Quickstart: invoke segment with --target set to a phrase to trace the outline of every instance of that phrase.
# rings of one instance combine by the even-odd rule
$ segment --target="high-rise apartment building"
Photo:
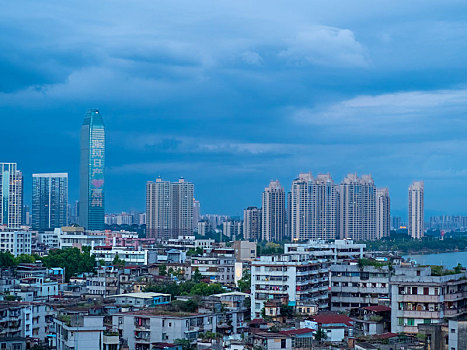
[[[46,173],[44,174],[33,174],[32,205],[32,211],[33,215],[32,222],[32,227],[37,230],[47,230],[62,227],[67,225],[68,197],[68,173]]]
[[[22,222],[23,198],[23,177],[21,171],[17,170],[17,163],[0,163],[0,226],[3,225],[12,228],[17,228],[21,226]]]
[[[300,173],[298,177],[293,180],[289,197],[289,220],[288,222],[290,230],[291,238],[294,241],[310,239],[311,231],[311,190],[313,177],[311,173]]]
[[[311,191],[311,226],[310,239],[321,239],[328,240],[335,239],[337,235],[337,220],[338,216],[337,212],[338,208],[338,199],[337,186],[329,174],[320,174],[313,180]]]
[[[337,203],[338,198],[337,193],[337,187],[329,174],[321,174],[314,178],[311,173],[301,173],[299,177],[292,182],[292,188],[290,193],[289,206],[289,223],[292,240],[297,241],[302,241],[312,239],[335,239],[337,230]]]
[[[377,238],[376,233],[376,190],[374,182],[371,175],[364,175],[360,178],[355,174],[348,174],[339,187],[339,234],[341,239],[366,240],[373,240]]]
[[[280,241],[284,239],[286,227],[285,222],[286,220],[285,193],[283,188],[280,184],[278,180],[274,181],[271,181],[268,187],[266,187],[263,193],[262,198],[262,239],[268,241]]]
[[[86,113],[81,129],[81,148],[80,171],[80,206],[79,215],[80,225],[89,230],[102,230],[105,228],[104,219],[104,181],[105,159],[105,130],[102,116],[97,109],[92,109]]]
[[[197,225],[200,219],[201,210],[200,209],[200,201],[193,198],[193,228],[197,227]]]
[[[187,182],[182,178],[177,182],[163,181],[160,177],[155,182],[151,181],[147,182],[146,191],[146,214],[147,236],[161,239],[176,238],[182,235],[189,235],[193,233],[193,202],[194,186],[192,182]]]
[[[243,232],[245,240],[251,240],[256,241],[261,240],[262,224],[262,212],[261,208],[253,207],[249,207],[244,210]]]
[[[424,235],[424,181],[417,181],[412,183],[409,187],[408,192],[408,233],[412,238],[417,239],[421,239]]]
[[[376,191],[376,235],[378,240],[384,237],[388,237],[390,234],[390,203],[389,190],[386,188],[378,188]]]

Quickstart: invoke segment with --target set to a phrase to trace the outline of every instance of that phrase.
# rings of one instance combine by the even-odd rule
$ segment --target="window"
[[[410,326],[414,326],[414,319],[412,318],[408,318],[407,321],[407,325]]]
[[[286,348],[286,339],[281,339],[281,348],[284,349]]]
[[[424,319],[424,324],[431,324],[431,319]]]
[[[451,329],[450,332],[452,333],[456,333],[455,329]]]

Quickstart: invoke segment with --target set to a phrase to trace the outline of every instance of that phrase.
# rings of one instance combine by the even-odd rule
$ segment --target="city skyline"
[[[159,4],[134,3],[130,14],[125,4],[117,1],[110,10],[100,3],[89,13],[85,1],[63,8],[51,3],[46,10],[37,4],[29,4],[31,11],[22,11],[19,2],[8,4],[0,14],[6,35],[1,40],[0,70],[6,73],[0,85],[0,110],[3,128],[16,131],[2,134],[0,160],[17,163],[25,175],[25,200],[29,203],[31,196],[30,174],[65,171],[69,173],[70,200],[78,199],[79,169],[79,130],[84,111],[96,105],[105,115],[108,141],[106,189],[109,212],[133,209],[144,210],[144,182],[159,175],[165,178],[187,177],[195,183],[204,212],[217,212],[240,215],[243,208],[252,205],[261,206],[256,194],[272,177],[287,185],[299,172],[331,173],[338,182],[349,172],[367,173],[391,191],[393,213],[407,216],[406,188],[413,180],[423,180],[428,194],[424,202],[427,214],[463,214],[467,189],[463,184],[466,171],[462,152],[467,125],[463,123],[467,94],[463,78],[467,65],[462,58],[466,48],[461,14],[466,4],[425,2],[424,11],[416,11],[408,4],[388,4],[384,7],[354,4],[340,3],[347,16],[333,11],[335,4],[298,2],[298,11],[282,4],[269,4],[261,11],[250,11],[253,5],[242,2],[212,8],[202,0],[193,14],[182,4],[168,4],[162,12]],[[217,33],[206,40],[206,22]],[[58,31],[57,44],[52,47],[47,43]],[[238,195],[227,201],[218,200],[233,192]],[[181,26],[178,20],[186,17],[191,20]]]

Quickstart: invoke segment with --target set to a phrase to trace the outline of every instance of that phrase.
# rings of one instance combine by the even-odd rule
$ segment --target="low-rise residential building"
[[[97,271],[95,275],[89,276],[86,280],[86,285],[88,289],[88,293],[92,296],[100,296],[104,297],[117,294],[118,293],[119,277],[120,271],[113,266],[101,266]]]
[[[33,310],[31,304],[27,303],[8,302],[2,301],[0,304],[0,337],[32,337],[33,323]]]
[[[90,232],[86,232],[83,227],[63,227],[61,228],[56,228],[53,232],[57,232],[60,241],[59,246],[61,249],[66,248],[71,248],[75,247],[80,248],[84,246],[101,246],[105,244],[106,237],[104,233]]]
[[[0,340],[0,349],[5,350],[26,350],[27,348],[27,339],[23,337],[1,337]]]
[[[60,243],[59,230],[56,230],[52,231],[38,232],[38,241],[44,245],[47,249],[57,249],[60,247]]]
[[[56,350],[104,350],[104,332],[106,328],[103,323],[103,316],[75,315],[71,316],[67,315],[60,315],[54,319],[56,330]]]
[[[316,258],[332,260],[334,263],[341,262],[345,260],[349,260],[362,259],[364,256],[366,248],[366,244],[354,243],[353,240],[336,240],[332,242],[327,242],[323,240],[311,240],[307,243],[293,243],[284,245],[284,253],[307,253],[312,255]]]
[[[309,305],[316,305],[321,309],[329,309],[329,296],[328,292],[329,284],[329,271],[330,263],[325,260],[314,260],[307,254],[286,254],[275,256],[263,256],[251,262],[251,319],[259,318],[265,302],[274,299],[284,299],[288,300],[288,304],[297,308]]]
[[[169,312],[155,308],[135,312],[119,313],[112,316],[112,324],[114,330],[118,330],[122,338],[126,340],[130,349],[143,350],[151,350],[153,344],[163,342],[174,343],[176,339],[187,339],[193,342],[197,339],[199,334],[208,331],[216,333],[217,317],[216,313],[200,314],[196,313],[174,312]]]
[[[31,232],[27,231],[23,231],[11,230],[8,229],[4,230],[0,230],[0,252],[9,252],[16,257],[17,256],[23,254],[31,254],[31,242],[32,244]]]
[[[326,340],[332,342],[342,342],[345,338],[349,336],[353,336],[354,320],[347,316],[342,314],[321,314],[313,317],[313,321],[317,324],[317,329],[322,329],[326,332],[327,336]]]
[[[467,349],[467,316],[465,315],[448,321],[449,336],[448,341],[449,346],[449,350],[456,350]]]
[[[448,319],[467,314],[467,272],[437,276],[432,275],[430,267],[406,267],[395,270],[395,274],[391,279],[391,307],[392,311],[391,320],[392,333],[409,333],[416,334],[418,331],[417,326],[420,324],[440,323],[446,318]]]
[[[235,258],[233,255],[233,249],[231,254],[225,254],[225,252],[217,252],[213,250],[211,253],[200,257],[196,256],[192,257],[191,264],[191,270],[193,271],[198,270],[204,277],[209,279],[213,283],[220,283],[226,285],[235,285]]]
[[[389,295],[390,291],[389,287],[390,273],[389,266],[360,266],[356,264],[333,264],[331,267],[331,311],[342,311],[385,303],[389,304]]]
[[[251,261],[256,258],[257,250],[257,246],[255,242],[243,241],[237,241],[233,242],[233,247],[235,251],[235,256],[237,261]]]
[[[128,305],[128,306],[139,307],[145,307],[171,303],[171,294],[156,293],[150,292],[146,292],[144,293],[132,293],[120,294],[112,296],[112,298],[115,298],[115,304],[119,306]]]
[[[90,253],[94,255],[98,261],[103,260],[107,264],[112,264],[116,256],[121,260],[125,261],[126,264],[131,265],[146,265],[154,263],[157,261],[157,252],[152,250],[142,249],[136,250],[130,247],[101,246],[96,246],[92,248]]]

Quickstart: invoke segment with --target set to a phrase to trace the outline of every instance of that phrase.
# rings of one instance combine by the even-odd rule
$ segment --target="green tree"
[[[196,268],[194,272],[191,277],[191,280],[196,283],[199,283],[203,277],[202,275],[197,268]]]
[[[75,248],[70,248],[50,250],[47,256],[42,257],[43,262],[46,267],[63,267],[65,270],[65,280],[69,281],[70,277],[76,274],[87,272],[93,272],[95,268],[96,264],[95,256],[90,254],[90,247],[83,247],[83,253],[78,248],[74,247]]]
[[[320,327],[315,334],[315,340],[319,341],[320,343],[325,340],[327,339],[327,334],[325,330]]]
[[[294,310],[293,306],[285,305],[287,304],[282,304],[280,307],[280,315],[282,316],[289,317],[293,317],[294,315]]]
[[[166,276],[167,274],[167,266],[165,264],[161,264],[159,267],[159,275],[162,276]]]
[[[115,266],[124,267],[126,263],[125,261],[119,258],[119,255],[120,254],[116,253],[112,263]]]
[[[0,267],[9,267],[16,266],[17,264],[13,255],[9,252],[0,252]]]
[[[244,270],[242,275],[242,279],[238,281],[238,287],[241,292],[246,292],[251,290],[251,274],[249,270]]]
[[[193,349],[193,347],[190,341],[191,340],[185,339],[175,339],[174,343],[177,345],[181,345],[183,350],[189,350]]]

